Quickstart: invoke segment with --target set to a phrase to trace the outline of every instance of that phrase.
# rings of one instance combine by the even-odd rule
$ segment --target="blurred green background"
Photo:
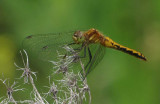
[[[148,61],[144,62],[138,59],[128,55],[121,52],[110,49],[106,49],[106,54],[104,58],[98,66],[89,74],[88,78],[88,82],[91,90],[92,96],[92,104],[160,104],[160,45],[160,1],[158,0],[98,0],[29,0],[0,0],[0,72],[4,74],[5,77],[12,79],[17,78],[17,75],[14,64],[14,59],[21,45],[22,40],[27,36],[31,34],[46,33],[65,32],[80,29],[84,29],[95,28],[99,30],[103,33],[122,45],[135,49],[143,53],[147,57]],[[39,70],[35,70],[40,77],[38,77],[38,80],[42,80],[40,86],[48,82],[44,82],[43,74],[44,70]],[[0,82],[0,97],[6,93],[3,89],[5,87]],[[20,94],[24,95],[24,92],[19,92],[19,96],[21,96]],[[0,74],[0,78],[3,76]]]

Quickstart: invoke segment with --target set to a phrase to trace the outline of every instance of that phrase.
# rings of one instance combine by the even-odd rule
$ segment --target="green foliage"
[[[94,71],[91,72],[88,76],[88,81],[91,91],[93,104],[159,104],[160,88],[159,80],[160,66],[159,67],[160,59],[160,50],[159,46],[160,42],[160,10],[159,8],[160,4],[160,0],[136,0],[132,1],[126,0],[80,0],[69,0],[65,1],[59,0],[1,0],[0,3],[0,74],[3,73],[11,78],[18,75],[14,73],[15,68],[13,66],[14,60],[13,56],[19,49],[21,47],[22,41],[26,36],[33,34],[38,34],[64,32],[68,32],[79,29],[85,30],[91,28],[95,28],[99,30],[106,35],[110,37],[114,40],[123,45],[140,51],[146,56],[149,61],[148,62],[144,62],[126,54],[110,49],[106,49],[106,54],[104,58]],[[38,65],[32,65],[34,70],[39,73],[37,76],[40,79],[39,86],[41,86],[47,83],[45,78],[51,70],[38,67]],[[0,97],[2,93],[3,86],[0,85]],[[4,40],[4,36],[8,38]]]

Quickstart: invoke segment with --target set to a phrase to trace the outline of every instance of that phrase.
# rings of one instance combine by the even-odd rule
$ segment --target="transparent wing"
[[[86,70],[86,76],[94,69],[103,58],[105,54],[105,47],[101,45],[97,45],[99,46],[93,48],[92,46],[91,49],[91,53],[93,49],[95,50],[96,50],[94,54],[92,54],[92,59],[89,65]],[[95,48],[96,48],[97,49],[95,49]]]
[[[32,53],[30,54],[33,58],[34,57],[44,60],[53,60],[55,59],[57,55],[57,51],[59,51],[63,52],[62,46],[67,45],[65,44],[73,43],[72,34],[73,36],[74,32],[69,32],[71,33],[67,33],[51,34],[43,34],[31,35],[25,38],[22,44],[23,49],[25,49],[28,53]]]
[[[66,50],[62,48],[65,45],[67,45],[74,42],[72,38],[74,32],[71,32],[69,33],[50,34],[45,34],[31,35],[25,38],[22,44],[23,49],[25,49],[30,57],[36,58],[47,61],[51,60],[53,61],[57,61],[58,54],[56,53],[58,52],[63,55],[67,54],[66,53]],[[87,74],[93,70],[96,66],[102,59],[104,55],[105,51],[105,49],[102,45],[98,44],[90,44],[89,47],[92,55],[92,59],[88,67],[87,66],[86,72]],[[87,50],[86,53],[86,57],[82,58],[81,58],[82,62],[84,65],[85,66],[88,64],[89,60],[89,54]],[[78,71],[81,70],[82,69],[80,65],[80,63],[73,63],[73,68]],[[70,46],[74,49],[80,48],[81,46],[81,44],[74,44],[76,45],[72,45]],[[82,49],[79,54],[80,57],[83,56],[84,56],[84,49]],[[78,68],[79,70],[77,70]]]

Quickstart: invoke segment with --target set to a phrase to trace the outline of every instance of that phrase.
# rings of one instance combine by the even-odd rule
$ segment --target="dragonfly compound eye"
[[[77,31],[74,33],[74,37],[78,38],[82,38],[82,32],[81,31]]]
[[[83,40],[83,33],[80,31],[76,31],[73,35],[73,40],[77,43],[81,43]]]

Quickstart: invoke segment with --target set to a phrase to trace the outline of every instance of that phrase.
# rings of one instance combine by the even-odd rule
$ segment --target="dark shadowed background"
[[[14,63],[24,38],[29,35],[34,34],[54,33],[61,32],[71,31],[79,29],[85,30],[83,29],[95,28],[99,30],[107,36],[108,36],[117,42],[121,44],[137,50],[143,53],[147,57],[148,61],[146,62],[143,61],[128,55],[121,52],[110,49],[106,49],[106,53],[105,56],[98,66],[88,75],[88,82],[91,90],[92,96],[92,103],[95,104],[160,104],[160,45],[160,0],[135,0],[131,1],[127,0],[68,0],[64,1],[60,0],[0,0],[0,78],[2,78],[2,73],[4,74],[5,78],[9,78],[12,82],[14,78],[21,76],[15,69]],[[34,71],[38,72],[38,79],[41,83],[36,85],[40,88],[47,84],[46,77],[44,79],[44,73],[47,75],[48,70],[46,69],[37,68],[34,63],[31,64],[36,68],[33,68]],[[20,91],[15,97],[15,99],[24,99],[26,93]],[[5,96],[5,87],[0,82],[0,97]]]

